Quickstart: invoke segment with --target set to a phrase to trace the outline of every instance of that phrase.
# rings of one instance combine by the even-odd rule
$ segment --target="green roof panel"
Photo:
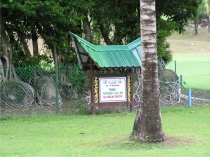
[[[70,34],[74,42],[75,49],[77,54],[80,66],[82,68],[85,63],[84,62],[84,58],[82,61],[81,59],[83,55],[83,59],[84,55],[89,56],[95,63],[99,68],[105,68],[126,67],[141,67],[141,38],[139,38],[132,42],[126,45],[115,45],[99,46],[94,45],[78,36],[70,32]],[[88,61],[87,58],[85,61]]]

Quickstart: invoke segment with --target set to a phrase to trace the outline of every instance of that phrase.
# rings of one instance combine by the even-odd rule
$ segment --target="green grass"
[[[210,60],[193,60],[193,57],[189,57],[188,56],[189,60],[183,60],[184,56],[182,59],[177,59],[176,62],[176,72],[178,76],[182,75],[183,79],[183,84],[185,88],[192,88],[199,89],[210,90]],[[168,69],[171,69],[175,71],[175,61],[171,61],[167,66]]]
[[[170,37],[167,39],[170,44],[170,50],[172,51],[173,59],[174,60],[176,60],[176,71],[179,77],[181,75],[183,76],[184,86],[186,88],[192,88],[199,89],[210,90],[210,42],[207,42],[207,29],[200,29],[199,31],[199,35],[191,35],[194,33],[194,29],[186,28],[186,32],[182,34],[175,33]],[[173,61],[167,65],[167,68],[170,69],[175,70],[174,61]]]
[[[132,130],[133,124],[136,114],[132,113],[108,114],[92,116],[71,115],[69,116],[35,116],[21,117],[1,116],[0,122],[1,134],[0,155],[1,157],[26,156],[45,156],[56,157],[69,156],[84,157],[88,156],[92,157],[105,156],[115,157],[142,156],[189,156],[194,157],[210,156],[210,130],[209,126],[210,122],[210,106],[206,106],[191,108],[184,107],[162,108],[163,130],[167,138],[165,142],[159,143],[141,143],[133,141],[130,141],[128,137]]]
[[[183,54],[181,55],[179,54],[174,54],[173,56],[173,60],[182,61],[189,61],[193,62],[191,61],[199,62],[197,61],[204,62],[210,62],[210,54],[200,55],[193,55],[185,54],[187,55]],[[197,66],[199,66],[198,64]]]

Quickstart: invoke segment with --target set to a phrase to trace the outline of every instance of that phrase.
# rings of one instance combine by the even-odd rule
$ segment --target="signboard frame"
[[[130,110],[132,113],[133,109],[133,105],[138,104],[138,102],[134,101],[133,96],[133,77],[137,75],[136,73],[128,73],[124,74],[92,74],[91,77],[91,103],[88,105],[92,108],[91,109],[92,114],[95,114],[95,108],[100,106],[125,105],[130,106]],[[109,79],[115,79],[118,78],[125,78],[125,88],[124,86],[125,92],[125,100],[107,101],[101,101],[100,96],[101,96],[100,93],[101,89],[100,88],[100,81],[98,80]]]
[[[126,80],[126,77],[100,77],[99,80],[99,103],[108,102],[126,102],[127,100]]]

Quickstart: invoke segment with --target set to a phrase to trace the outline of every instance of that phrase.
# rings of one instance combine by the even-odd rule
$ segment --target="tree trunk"
[[[33,55],[36,56],[38,56],[38,40],[37,42],[38,38],[35,27],[35,21],[31,21],[30,25],[32,38],[33,51]]]
[[[115,0],[115,7],[121,6],[128,0]]]
[[[57,50],[55,45],[54,44],[51,48],[54,62],[55,66],[56,65],[59,63],[58,54]]]
[[[91,32],[90,23],[88,19],[87,14],[84,19],[83,17],[83,24],[85,32],[85,40],[89,41],[90,43],[91,37]]]
[[[89,41],[90,43],[91,39],[91,31],[90,22],[88,18],[88,11],[87,7],[83,7],[85,6],[82,7],[79,9],[80,11],[84,16],[83,20],[82,18],[84,32],[85,34],[85,40]],[[87,0],[81,0],[83,2]]]
[[[141,81],[142,89],[140,97],[140,108],[135,119],[133,129],[131,136],[132,140],[137,138],[139,141],[150,142],[159,142],[164,140],[164,134],[162,131],[162,124],[160,108],[159,99],[158,76],[157,56],[156,35],[156,21],[155,4],[155,0],[140,0],[140,22],[141,26],[142,48],[142,60]]]
[[[208,40],[206,41],[210,41],[210,11],[208,14],[207,12],[207,16],[208,28]]]
[[[194,21],[194,25],[195,35],[198,35],[198,21],[195,17]]]
[[[3,56],[5,59],[6,63],[2,63],[7,65],[5,66],[10,66],[7,68],[11,67],[12,55],[12,50],[11,46],[9,42],[9,41],[8,37],[9,38],[6,33],[5,27],[2,23],[0,26],[0,34],[1,32],[0,37],[0,45],[2,48],[2,52]]]
[[[31,54],[27,44],[26,40],[25,40],[20,37],[20,40],[23,46],[24,50],[26,56],[31,56]]]
[[[99,28],[101,32],[102,36],[104,39],[104,40],[107,45],[111,45],[112,43],[109,37],[109,34],[106,30],[105,32],[106,28],[103,26],[103,22],[100,21],[103,19],[98,18]]]

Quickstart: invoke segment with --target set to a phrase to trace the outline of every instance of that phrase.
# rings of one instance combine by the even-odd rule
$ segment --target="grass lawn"
[[[193,60],[194,56],[188,56],[188,59],[190,60],[184,60],[185,56],[182,56],[182,58],[180,60],[178,56],[176,62],[175,61],[171,61],[167,66],[168,69],[171,69],[175,71],[175,64],[176,64],[176,72],[178,76],[182,75],[183,81],[184,82],[183,84],[185,88],[192,88],[199,89],[210,90],[210,59],[208,60],[207,61],[207,57],[203,60]]]
[[[196,55],[192,55],[188,54],[184,55],[185,54],[182,55],[178,54],[174,54],[173,56],[173,60],[182,61],[190,61],[188,62],[192,61],[191,62],[197,61],[198,63],[198,61],[203,62],[210,62],[210,54]]]
[[[129,136],[131,132],[136,114],[127,112],[118,113],[100,114],[94,116],[86,115],[61,115],[57,116],[49,115],[37,115],[33,114],[26,116],[0,115],[0,157],[77,157],[120,157],[151,156],[160,157],[164,156],[169,157],[205,157],[210,156],[210,104],[202,104],[204,105],[190,108],[186,107],[174,107],[162,108],[163,130],[166,136],[166,141],[159,143],[142,143],[130,140]],[[200,30],[198,36],[190,35],[194,32],[188,29],[183,35],[173,34],[168,40],[170,44],[174,60],[176,60],[176,68],[178,75],[183,75],[183,81],[187,84],[184,84],[186,88],[197,88],[210,90],[210,43],[206,42],[207,36],[207,29]],[[174,61],[167,65],[170,69],[174,70]]]
[[[173,61],[168,64],[167,67],[169,69],[175,70],[175,64],[174,60],[176,60],[176,71],[179,77],[181,75],[183,76],[184,86],[186,88],[192,88],[199,89],[210,90],[210,42],[207,42],[207,29],[200,29],[199,31],[199,35],[191,35],[194,33],[192,29],[188,28],[186,28],[186,32],[182,34],[175,33],[170,37],[166,40],[170,43],[170,49],[172,52],[173,57]]]
[[[26,156],[48,156],[52,157],[65,156],[85,157],[88,156],[92,157],[105,156],[115,157],[148,156],[185,156],[198,157],[210,156],[210,113],[210,108],[209,104],[204,106],[190,108],[184,107],[162,108],[163,130],[166,136],[165,142],[157,143],[141,143],[129,140],[129,134],[131,133],[136,113],[123,113],[107,114],[91,116],[74,115],[66,116],[29,116],[25,117],[1,116],[0,123],[1,132],[0,155],[1,157]]]

